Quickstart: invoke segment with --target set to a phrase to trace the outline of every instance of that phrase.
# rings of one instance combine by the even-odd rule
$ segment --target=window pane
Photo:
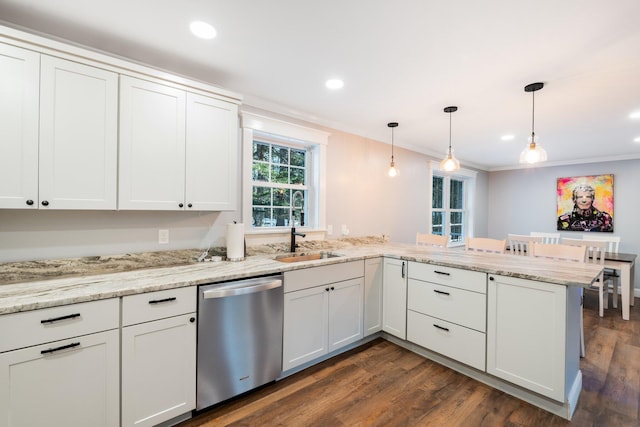
[[[432,225],[437,226],[435,225],[442,226],[443,224],[444,212],[432,212]]]
[[[271,213],[271,209],[267,208],[255,208],[254,206],[252,214],[252,222],[254,227],[270,227],[275,226],[275,220],[272,219]]]
[[[289,168],[285,166],[272,165],[271,170],[271,182],[278,183],[282,183],[289,184]]]
[[[255,206],[271,206],[271,192],[270,188],[262,187],[253,187],[253,197],[252,204]]]
[[[259,141],[253,141],[253,159],[255,160],[267,162],[269,161],[269,151],[270,145],[265,143],[257,142]]]
[[[285,165],[289,163],[289,148],[285,147],[272,146],[272,163],[285,164]]]
[[[292,149],[290,153],[291,157],[290,164],[293,166],[305,167],[306,165],[305,159],[306,155],[306,152],[301,150],[296,150]]]
[[[443,177],[433,176],[433,181],[432,186],[433,184],[432,203],[432,208],[440,209],[444,207],[444,194],[443,189],[444,181]]]
[[[464,197],[464,181],[451,179],[450,184],[450,209],[463,209]]]
[[[276,222],[275,226],[289,226],[290,218],[290,209],[288,208],[274,208],[273,211]]]
[[[291,184],[300,184],[304,185],[305,183],[305,170],[301,168],[291,167],[290,170],[290,176]]]
[[[267,163],[253,163],[252,168],[252,177],[253,181],[258,181],[269,182],[269,167]]]
[[[451,212],[450,216],[451,220],[451,224],[462,224],[463,220],[463,213],[458,211],[456,212]]]
[[[441,226],[432,226],[432,234],[439,235],[443,235],[443,227]]]
[[[451,232],[450,241],[453,242],[459,242],[463,240],[462,231],[462,225],[451,225]]]
[[[290,190],[288,189],[273,189],[273,205],[276,206],[285,206],[289,207],[290,205]]]

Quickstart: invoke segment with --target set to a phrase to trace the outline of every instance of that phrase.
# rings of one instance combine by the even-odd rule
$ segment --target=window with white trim
[[[313,230],[323,229],[325,225],[325,196],[323,191],[326,180],[326,149],[329,133],[250,113],[242,113],[243,141],[243,218],[246,230],[259,233],[280,232],[293,226]]]
[[[466,237],[473,235],[472,231],[473,193],[475,186],[476,172],[462,169],[452,173],[440,171],[437,162],[430,162],[431,188],[430,227],[432,234],[445,235],[449,236],[449,243],[453,246],[464,244]]]

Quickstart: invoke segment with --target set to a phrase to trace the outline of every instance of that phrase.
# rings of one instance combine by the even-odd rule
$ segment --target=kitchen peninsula
[[[387,299],[390,282],[401,284],[406,307],[392,307],[404,318],[405,334],[386,328],[351,345],[312,362],[320,361],[379,336],[565,418],[570,419],[580,393],[582,378],[579,362],[580,289],[591,285],[602,269],[593,265],[581,265],[507,255],[471,254],[458,249],[440,250],[386,242],[378,238],[355,238],[333,241],[307,242],[302,251],[330,251],[338,257],[291,263],[278,262],[274,250],[250,251],[243,262],[195,262],[199,251],[176,251],[177,259],[165,253],[161,259],[165,266],[147,264],[139,259],[158,260],[158,255],[128,255],[107,260],[93,259],[93,270],[88,259],[69,261],[64,265],[73,270],[80,262],[87,270],[56,279],[42,280],[33,270],[21,280],[18,262],[0,266],[4,283],[0,287],[0,341],[7,342],[18,332],[4,326],[4,319],[38,310],[83,303],[105,303],[138,294],[194,287],[198,285],[285,272],[292,272],[347,263],[364,263],[377,259],[384,259],[384,304],[390,305]],[[422,303],[432,294],[457,296],[461,292],[463,301],[473,301],[473,308],[444,309],[449,302],[442,300],[442,306],[434,308]],[[470,339],[460,342],[462,349],[434,342],[438,337],[429,335],[435,326],[435,334],[456,334],[458,330]],[[126,262],[136,266],[134,270],[117,272],[112,263]],[[5,409],[7,391],[0,390],[0,408]],[[455,356],[460,353],[475,353],[473,360]],[[0,357],[11,353],[11,348],[0,348]],[[478,315],[470,321],[464,314],[471,311]],[[395,265],[400,276],[393,277]],[[294,372],[285,370],[284,376]]]

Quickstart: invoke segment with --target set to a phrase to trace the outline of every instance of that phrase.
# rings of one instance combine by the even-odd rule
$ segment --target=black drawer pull
[[[41,320],[41,324],[52,323],[63,320],[71,319],[73,318],[80,317],[80,313],[76,313],[72,314],[59,317],[49,319]]]
[[[435,291],[434,289],[434,292],[440,294],[449,296],[450,294],[450,293],[442,291],[436,289]]]
[[[75,342],[77,343],[73,343],[55,348],[51,348],[46,350],[41,351],[41,354],[47,354],[59,351],[76,347],[80,345],[80,342]]]
[[[449,329],[445,327],[440,326],[436,324],[433,324],[433,326],[439,329],[443,330],[447,332],[449,332]]]
[[[168,298],[156,300],[151,300],[150,299],[149,304],[156,304],[163,303],[167,302],[174,301],[178,298],[175,297],[170,297]]]
[[[434,270],[434,273],[442,275],[450,276],[450,273],[436,270]]]

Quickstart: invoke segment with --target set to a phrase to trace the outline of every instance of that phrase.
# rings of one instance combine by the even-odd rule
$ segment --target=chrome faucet
[[[295,227],[291,227],[290,242],[290,252],[293,253],[295,252],[297,246],[296,241],[296,236],[306,237],[305,233],[300,233],[295,231]]]

